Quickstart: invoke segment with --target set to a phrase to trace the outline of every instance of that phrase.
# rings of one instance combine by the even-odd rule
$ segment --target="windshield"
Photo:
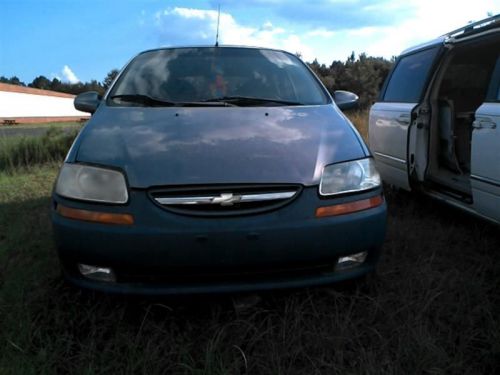
[[[149,106],[154,104],[159,105],[163,102],[167,105],[186,103],[193,105],[210,102],[224,102],[224,104],[253,106],[262,105],[309,105],[326,104],[330,101],[314,76],[299,59],[290,54],[278,51],[262,49],[215,47],[203,47],[156,50],[143,53],[132,60],[108,95],[110,105],[136,105]]]

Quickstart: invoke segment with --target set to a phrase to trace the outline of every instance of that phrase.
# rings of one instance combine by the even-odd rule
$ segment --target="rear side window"
[[[437,47],[412,54],[401,58],[397,64],[390,78],[384,94],[384,102],[403,102],[414,103],[419,102],[426,84],[429,73],[439,48]]]
[[[496,64],[490,83],[487,96],[487,101],[490,102],[500,102],[500,57],[499,57]]]

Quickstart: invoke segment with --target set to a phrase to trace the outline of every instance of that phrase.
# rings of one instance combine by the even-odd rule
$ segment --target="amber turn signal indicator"
[[[130,225],[134,224],[134,217],[130,214],[112,213],[92,211],[79,209],[70,208],[59,204],[56,210],[61,216],[71,219],[87,221],[107,224]]]
[[[334,205],[330,206],[326,206],[317,208],[315,216],[317,217],[338,216],[361,211],[376,207],[383,203],[383,198],[381,195],[374,197],[357,201]]]

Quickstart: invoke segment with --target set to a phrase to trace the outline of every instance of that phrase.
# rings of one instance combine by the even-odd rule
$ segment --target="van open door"
[[[476,112],[473,126],[471,152],[471,183],[474,208],[480,214],[500,224],[500,109],[500,57],[497,62],[488,93],[487,102],[483,103]]]
[[[414,144],[410,145],[410,133],[417,130],[417,115],[416,111],[421,104],[428,83],[433,71],[432,68],[444,45],[442,40],[402,55],[398,60],[387,80],[381,94],[381,100],[371,107],[369,125],[369,144],[374,156],[378,170],[385,182],[407,190],[411,190],[410,179],[410,168],[414,166],[416,156],[426,158],[427,147]],[[410,146],[414,153],[418,151],[424,154],[410,157]],[[422,142],[422,137],[411,136],[411,140]]]
[[[411,190],[409,180],[407,160],[407,141],[413,110],[419,103],[377,103],[370,109],[369,137],[371,149],[376,162],[376,166],[383,180],[387,183],[407,190]]]

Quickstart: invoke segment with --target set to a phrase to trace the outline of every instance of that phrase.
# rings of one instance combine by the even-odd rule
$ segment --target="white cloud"
[[[457,2],[453,0],[409,0],[414,8],[414,15],[393,26],[361,28],[350,31],[350,35],[365,38],[369,36],[372,43],[366,46],[365,52],[371,55],[390,57],[390,56],[397,55],[405,49],[424,42],[431,40],[452,30],[463,26],[469,22],[486,18],[488,11],[499,11],[498,1],[488,0],[476,0],[472,2]]]
[[[378,27],[360,27],[362,28],[353,29],[348,31],[348,35],[351,36],[355,36],[366,37],[374,35],[382,29]]]
[[[233,14],[226,11],[220,13],[219,43],[229,45],[249,45],[283,49],[293,53],[300,53],[304,60],[311,61],[316,58],[319,62],[329,64],[334,60],[345,60],[354,50],[356,54],[365,52],[369,55],[388,57],[400,54],[406,48],[425,42],[453,29],[463,26],[469,21],[485,18],[488,11],[495,13],[500,11],[498,0],[474,0],[474,2],[457,2],[453,0],[407,0],[403,3],[399,0],[370,1],[361,7],[359,0],[330,0],[333,4],[324,0],[322,10],[334,8],[340,19],[327,18],[320,12],[312,13],[310,5],[300,5],[299,1],[291,2],[295,7],[294,13],[288,17],[275,17],[270,4],[266,3],[265,11],[258,16],[246,17],[243,11],[235,5]],[[218,14],[217,10],[209,10],[184,7],[172,7],[154,13],[155,32],[159,35],[160,45],[194,45],[213,44],[215,40]],[[278,10],[285,3],[281,0],[272,2]],[[373,22],[373,14],[380,14],[381,22]],[[348,16],[354,12],[360,17],[353,18]],[[353,22],[343,22],[347,19]]]
[[[334,31],[323,28],[317,28],[306,33],[306,35],[312,37],[316,37],[329,38],[335,35],[335,33]]]
[[[266,21],[259,26],[247,26],[240,24],[231,14],[224,12],[220,12],[219,41],[221,44],[232,45],[245,45],[266,47],[286,50],[293,53],[300,53],[304,59],[308,59],[312,60],[314,56],[313,50],[304,42],[300,36],[292,32],[288,32],[284,28],[274,26],[270,21]],[[218,12],[214,10],[207,10],[177,7],[155,13],[155,20],[158,27],[163,30],[164,35],[168,30],[166,37],[171,37],[170,33],[172,29],[172,21],[178,26],[177,22],[182,21],[181,26],[195,37],[192,43],[203,43],[212,42],[215,38],[217,27]]]
[[[260,29],[263,30],[271,31],[273,28],[273,26],[271,22],[270,21],[266,21],[261,27]]]
[[[62,70],[62,74],[65,80],[73,84],[80,82],[80,81],[73,71],[72,71],[68,65],[64,65],[64,66]]]

